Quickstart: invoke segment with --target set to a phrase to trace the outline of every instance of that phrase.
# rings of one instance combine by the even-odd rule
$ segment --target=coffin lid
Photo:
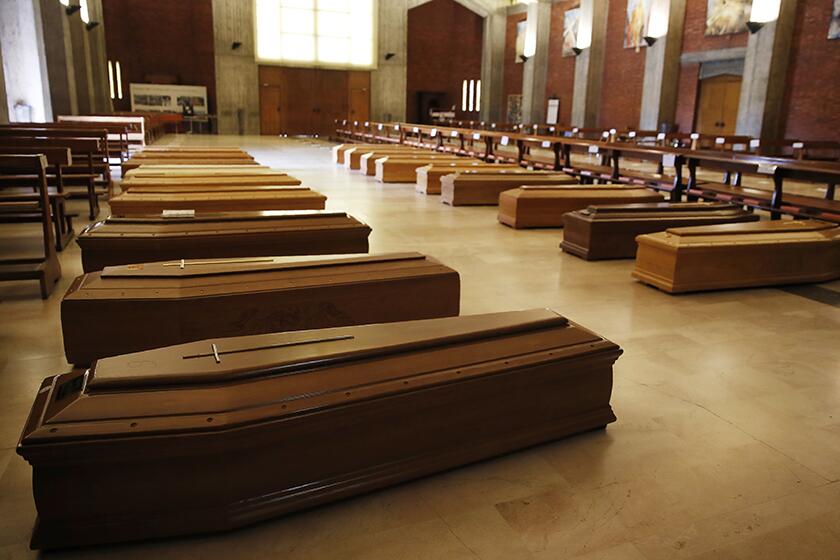
[[[391,262],[428,260],[425,255],[414,252],[373,255],[316,255],[312,256],[199,259],[185,259],[178,261],[156,262],[105,267],[99,276],[103,278],[161,278],[166,277],[183,278],[272,271],[326,268],[359,264],[370,264]]]
[[[550,309],[536,309],[523,311],[325,329],[205,340],[102,359],[95,363],[88,384],[90,391],[135,388],[151,389],[177,385],[208,384],[292,374],[343,362],[466,342],[568,325],[568,320]],[[590,334],[586,340],[601,340],[598,336]]]
[[[589,185],[577,184],[563,185],[524,185],[518,188],[524,191],[540,191],[542,190],[568,192],[566,191],[589,191],[593,192],[616,191],[647,191],[654,192],[649,189],[642,187],[637,187],[625,185],[615,185],[611,184],[601,185]]]
[[[144,216],[140,215],[134,216],[110,216],[103,221],[98,222],[92,225],[97,227],[108,224],[147,224],[236,222],[241,221],[259,221],[309,219],[314,217],[319,218],[350,218],[345,212],[333,212],[314,210],[299,210],[297,211],[271,211],[237,212],[198,213],[193,217],[162,218],[159,214]]]
[[[839,227],[834,224],[813,220],[796,220],[780,221],[764,221],[730,224],[723,224],[703,226],[695,226],[672,228],[667,229],[666,233],[679,237],[693,237],[723,235],[744,234],[748,235],[753,234],[810,232],[832,229]]]
[[[662,202],[660,203],[639,203],[608,205],[592,205],[585,209],[578,211],[582,214],[587,215],[604,215],[632,213],[637,214],[650,213],[675,212],[683,211],[694,212],[728,210],[738,210],[740,207],[727,203],[719,202],[689,202],[681,203]]]

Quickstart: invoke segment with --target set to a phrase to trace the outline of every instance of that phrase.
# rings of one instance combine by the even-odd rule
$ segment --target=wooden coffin
[[[316,210],[325,208],[326,196],[305,187],[256,187],[245,191],[213,192],[154,192],[146,193],[130,191],[111,198],[109,202],[112,212],[117,215],[131,215],[158,214],[165,210],[191,209],[200,212],[224,212],[278,210]]]
[[[437,195],[441,193],[441,185],[440,180],[442,176],[463,171],[472,171],[478,173],[495,173],[504,170],[509,170],[522,169],[518,164],[499,164],[487,163],[476,160],[472,161],[462,157],[462,161],[458,161],[449,163],[443,162],[436,162],[417,168],[415,180],[417,192],[432,195]]]
[[[622,352],[618,346],[548,310],[525,311],[207,340],[99,360],[92,367],[45,379],[38,393],[16,450],[33,466],[33,494],[39,517],[31,541],[32,548],[54,548],[227,530],[599,427],[616,420],[611,409],[612,365]]]
[[[633,276],[643,282],[670,293],[826,281],[840,278],[840,227],[834,224],[812,220],[791,220],[674,228],[661,232],[637,236],[638,248]]]
[[[300,185],[301,181],[295,177],[283,173],[277,174],[260,173],[253,175],[237,175],[206,177],[184,176],[152,177],[131,177],[121,181],[120,186],[123,191],[130,190],[136,187],[153,187],[161,189],[170,187],[175,189],[186,186],[196,186],[212,190],[216,187],[229,185],[248,186],[291,186]]]
[[[349,150],[355,148],[381,148],[387,146],[387,144],[377,143],[379,144],[365,143],[344,143],[333,147],[332,150],[333,162],[341,165],[345,165],[344,154]]]
[[[367,151],[360,156],[359,170],[367,176],[376,176],[376,161],[383,157],[389,157],[412,158],[422,156],[437,155],[436,152],[414,148],[407,148],[397,150],[387,150]]]
[[[745,210],[741,207],[725,203],[707,202],[670,203],[654,203],[594,206],[565,214],[563,240],[560,246],[564,251],[588,260],[634,258],[636,254],[636,236],[661,231],[675,227],[758,221],[760,216]]]
[[[181,159],[185,157],[200,159],[214,159],[218,160],[241,159],[254,159],[251,155],[241,149],[208,151],[204,149],[190,150],[176,150],[165,148],[160,150],[145,150],[132,154],[131,159]]]
[[[204,164],[241,166],[244,165],[259,165],[255,160],[246,158],[236,159],[195,158],[188,155],[184,155],[180,158],[155,158],[151,157],[145,158],[132,158],[122,163],[121,167],[123,175],[143,165],[200,165]]]
[[[200,164],[186,165],[175,165],[157,164],[151,165],[143,164],[138,167],[126,173],[124,178],[158,177],[179,176],[184,175],[205,177],[235,175],[265,173],[282,173],[282,171],[270,168],[267,166],[254,164],[250,165],[204,165]]]
[[[367,253],[370,227],[345,213],[311,211],[281,212],[270,212],[198,214],[194,217],[164,218],[160,216],[112,217],[86,227],[76,238],[82,252],[83,271],[87,272],[102,270],[105,266],[183,259],[358,253]]]
[[[452,206],[469,205],[499,205],[499,195],[504,191],[524,185],[580,184],[577,179],[564,173],[554,173],[534,172],[523,170],[513,170],[509,172],[501,172],[490,174],[466,172],[459,172],[441,177],[441,201]]]
[[[498,222],[516,228],[563,227],[563,215],[568,212],[585,208],[593,204],[611,204],[655,202],[663,202],[663,196],[650,189],[632,186],[611,185],[536,185],[524,186],[502,192],[499,196],[499,205]]]
[[[184,193],[233,193],[237,192],[244,193],[286,193],[300,191],[312,191],[309,187],[302,186],[298,184],[288,185],[250,185],[228,184],[220,184],[215,186],[187,185],[135,185],[129,190],[132,195],[159,193],[173,195]]]
[[[416,183],[417,168],[433,163],[448,163],[478,161],[462,156],[447,154],[433,154],[429,155],[410,156],[396,155],[386,156],[375,160],[375,177],[379,182],[388,183]]]
[[[360,170],[363,157],[369,154],[368,159],[373,158],[374,160],[383,156],[398,153],[432,153],[434,152],[419,150],[413,147],[385,145],[374,148],[351,148],[345,152],[344,163],[345,168],[351,170]]]
[[[70,364],[90,364],[96,359],[209,338],[454,316],[459,314],[459,273],[418,252],[364,256],[278,257],[174,261],[116,266],[77,277],[62,300],[61,315],[65,354]]]

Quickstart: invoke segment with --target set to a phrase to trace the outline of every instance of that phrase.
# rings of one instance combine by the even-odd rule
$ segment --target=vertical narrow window
[[[117,95],[118,99],[123,99],[123,90],[122,85],[121,68],[120,63],[118,60],[115,65],[116,69],[116,77]]]
[[[481,80],[479,79],[476,83],[476,100],[475,109],[477,112],[480,111],[481,107]]]
[[[111,60],[108,60],[107,63],[108,79],[109,87],[110,99],[115,99],[114,73],[113,72],[113,64]]]
[[[82,21],[86,24],[90,22],[90,18],[88,4],[87,0],[79,0],[80,12],[80,16]]]
[[[470,112],[474,111],[474,106],[475,84],[475,80],[469,80],[469,96],[468,109]]]
[[[461,110],[465,112],[467,111],[468,82],[465,78],[462,83],[462,97]]]

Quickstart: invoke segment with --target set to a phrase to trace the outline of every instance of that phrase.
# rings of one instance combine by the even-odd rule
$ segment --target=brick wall
[[[828,40],[827,35],[832,3],[827,0],[799,0],[788,77],[786,101],[787,116],[785,131],[785,138],[840,141],[840,40]]]
[[[483,18],[452,0],[434,0],[409,10],[408,15],[407,76],[406,106],[408,121],[415,122],[419,119],[417,93],[421,91],[446,93],[446,102],[450,105],[455,105],[457,118],[478,120],[478,112],[461,112],[461,101],[462,83],[464,79],[480,79],[483,29]]]
[[[114,100],[115,110],[130,110],[128,84],[147,82],[147,76],[165,75],[175,77],[177,83],[185,85],[202,85],[207,88],[209,112],[216,113],[215,92],[215,66],[212,7],[212,0],[192,0],[185,2],[166,0],[102,0],[107,58],[120,62],[125,93],[123,101]]]
[[[551,27],[549,39],[549,66],[547,74],[546,99],[557,97],[560,101],[558,120],[558,126],[569,126],[571,121],[571,111],[574,83],[575,57],[562,57],[564,19],[566,10],[575,8],[579,6],[579,0],[554,2],[551,11]]]
[[[638,127],[642,94],[646,47],[641,47],[638,52],[633,48],[624,48],[624,38],[627,4],[626,0],[614,0],[609,3],[607,26],[606,50],[599,115],[597,121],[602,128],[615,128]]]
[[[506,29],[503,86],[502,113],[503,117],[507,115],[507,104],[508,96],[512,94],[522,94],[523,88],[523,63],[517,63],[516,60],[515,44],[516,40],[516,26],[518,22],[523,21],[527,19],[527,14],[524,12],[509,15],[507,19]],[[549,60],[549,65],[553,64],[553,60]]]

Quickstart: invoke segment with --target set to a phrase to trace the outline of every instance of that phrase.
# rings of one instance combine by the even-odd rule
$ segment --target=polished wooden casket
[[[662,195],[650,189],[632,186],[608,184],[610,185],[530,185],[504,191],[499,196],[499,205],[498,222],[516,228],[563,227],[563,215],[568,212],[585,208],[593,204],[660,202],[664,200]]]
[[[65,354],[69,363],[87,365],[100,358],[209,338],[454,316],[459,314],[460,283],[458,273],[433,259],[416,252],[358,256],[276,257],[171,261],[117,266],[77,277],[62,300],[61,315]]]
[[[210,192],[217,187],[226,186],[293,186],[302,184],[300,180],[283,172],[277,173],[270,173],[245,174],[240,172],[235,175],[196,176],[192,175],[170,175],[158,177],[140,176],[132,176],[121,181],[120,188],[124,191],[153,187],[159,189],[169,188],[176,190],[181,187],[203,187]]]
[[[365,176],[376,176],[376,160],[383,157],[395,156],[406,157],[413,157],[417,155],[434,155],[437,153],[427,150],[410,147],[406,147],[396,151],[391,149],[372,151],[367,151],[361,154],[360,158],[359,169]]]
[[[636,255],[636,236],[661,231],[675,227],[759,221],[758,215],[731,204],[716,202],[696,202],[678,203],[662,202],[654,203],[591,206],[585,209],[565,214],[563,240],[560,246],[564,251],[588,260],[632,258]]]
[[[565,173],[551,173],[522,170],[513,170],[509,172],[501,171],[493,174],[466,172],[459,172],[441,177],[441,201],[452,206],[467,205],[499,205],[499,194],[505,191],[523,185],[580,184],[577,179]]]
[[[781,220],[734,224],[673,228],[661,232],[637,236],[638,248],[633,276],[643,282],[670,293],[827,281],[840,278],[840,227],[834,224],[812,220]]]
[[[16,449],[33,467],[33,491],[38,518],[31,542],[32,548],[54,548],[227,530],[607,425],[615,420],[610,404],[613,364],[622,352],[618,346],[548,310],[524,311],[206,340],[99,360],[90,368],[48,378],[41,385]]]
[[[375,177],[379,182],[388,183],[415,183],[418,168],[433,163],[455,163],[477,161],[467,157],[448,154],[432,154],[434,155],[410,156],[396,155],[386,156],[375,160],[376,173]]]
[[[198,214],[194,217],[172,218],[157,215],[129,217],[114,216],[86,227],[76,238],[82,252],[83,270],[88,273],[109,266],[180,259],[361,253],[368,252],[369,226],[342,212],[306,211],[272,211],[266,212]]]
[[[251,175],[259,173],[283,173],[282,171],[263,165],[241,165],[189,164],[177,165],[157,164],[151,165],[143,164],[123,175],[127,178],[160,177],[179,176],[184,175],[206,177],[237,175]]]
[[[361,158],[367,154],[372,154],[378,156],[382,156],[395,153],[416,153],[420,151],[416,148],[405,146],[383,145],[378,145],[377,147],[369,148],[356,147],[348,149],[344,153],[344,165],[346,169],[353,170],[360,170],[361,166]],[[430,150],[426,153],[432,153]]]
[[[436,162],[417,168],[415,180],[417,192],[432,195],[439,195],[441,191],[441,176],[464,171],[472,171],[478,173],[495,173],[505,170],[522,169],[518,164],[502,164],[486,163],[479,160],[470,160],[463,157],[461,161],[449,162]]]
[[[204,158],[194,157],[187,154],[183,154],[179,157],[161,158],[152,157],[142,158],[137,158],[133,157],[121,164],[123,176],[130,171],[144,165],[198,165],[202,164],[223,165],[232,165],[236,166],[247,165],[260,165],[250,157],[243,157],[239,159],[232,158],[228,159]]]
[[[110,199],[109,202],[112,212],[117,215],[133,215],[156,214],[166,210],[190,209],[199,212],[224,212],[278,210],[315,210],[324,209],[327,196],[305,187],[280,187],[252,187],[243,191],[197,192],[138,192],[128,191]]]
[[[380,148],[386,146],[386,144],[378,143],[379,144],[367,143],[344,143],[333,147],[332,150],[333,162],[342,165],[345,163],[344,156],[345,152],[354,148]]]

